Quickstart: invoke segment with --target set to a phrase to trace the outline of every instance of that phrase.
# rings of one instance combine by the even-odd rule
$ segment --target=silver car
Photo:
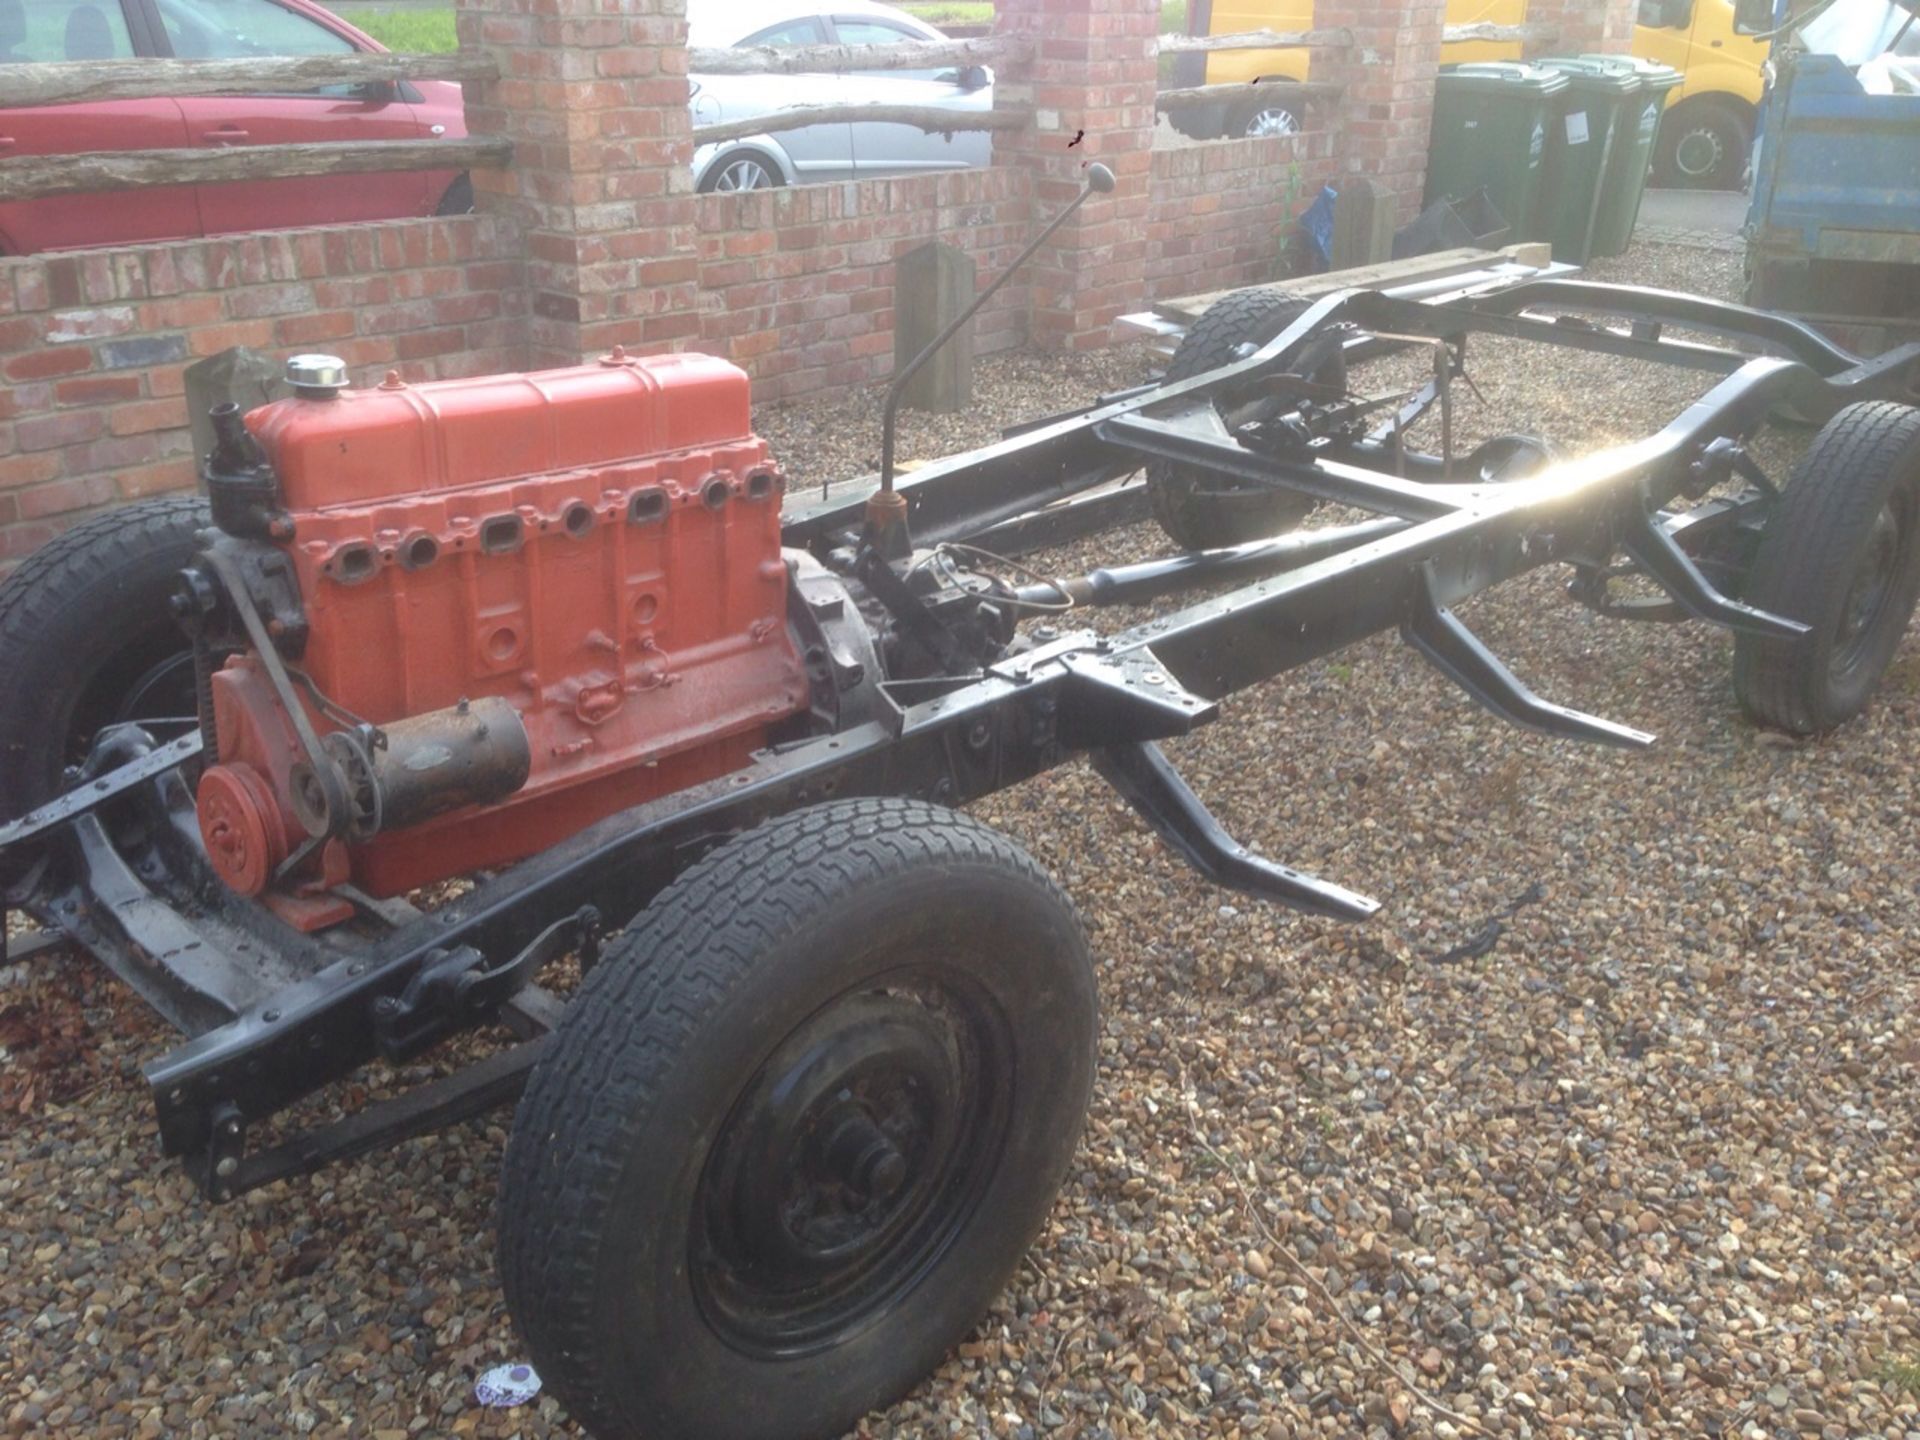
[[[864,123],[816,125],[700,146],[693,157],[696,185],[703,192],[743,190],[988,166],[991,162],[991,131],[930,134],[908,125]],[[818,74],[717,76],[693,74],[692,108],[695,126],[755,116],[800,105],[840,103],[912,104],[983,113],[992,109],[992,73],[983,66]],[[689,7],[690,46],[710,48],[885,44],[945,39],[937,29],[899,10],[867,0],[839,0],[823,9],[805,8],[805,0],[693,0]]]

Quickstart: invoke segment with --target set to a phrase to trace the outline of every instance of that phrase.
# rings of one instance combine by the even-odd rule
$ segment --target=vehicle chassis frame
[[[1920,344],[1863,362],[1802,324],[1744,307],[1661,291],[1550,279],[1475,285],[1420,301],[1351,289],[1326,296],[1255,353],[1189,381],[1140,388],[917,471],[898,486],[918,543],[967,539],[1162,458],[1373,512],[1378,520],[1096,573],[1070,585],[1089,604],[1246,582],[1113,636],[1041,629],[984,669],[890,686],[880,718],[761,752],[744,771],[621,812],[423,914],[404,902],[365,901],[362,924],[303,937],[213,880],[201,855],[192,794],[179,769],[200,751],[195,734],[164,745],[128,726],[105,732],[68,794],[0,830],[0,851],[33,856],[8,898],[97,957],[191,1038],[147,1067],[165,1153],[184,1157],[205,1194],[217,1200],[510,1102],[545,1046],[560,1003],[530,982],[543,964],[573,950],[591,964],[602,915],[622,924],[707,849],[780,813],[835,797],[902,794],[958,806],[1085,753],[1175,849],[1212,878],[1315,913],[1359,920],[1375,907],[1363,897],[1249,855],[1221,831],[1153,745],[1216,717],[1219,698],[1393,628],[1496,714],[1546,732],[1629,746],[1651,737],[1537,700],[1449,614],[1449,605],[1549,562],[1574,563],[1591,584],[1621,551],[1671,598],[1657,618],[1693,617],[1782,637],[1805,629],[1727,598],[1695,542],[1730,525],[1757,528],[1775,491],[1740,447],[1773,412],[1820,422],[1855,398],[1913,398]],[[1504,483],[1446,483],[1385,472],[1378,442],[1284,458],[1245,447],[1212,418],[1216,391],[1281,379],[1306,342],[1337,325],[1354,345],[1420,336],[1460,350],[1475,332],[1716,372],[1722,379],[1656,434]],[[376,1058],[407,1059],[456,1031],[502,1021],[522,1038],[448,1075],[249,1153],[247,1129]],[[864,497],[789,508],[783,539],[846,573],[863,557]],[[1782,353],[1756,354],[1664,337],[1670,324]],[[1737,494],[1670,511],[1733,477],[1750,482]],[[1585,315],[1629,321],[1624,332]]]

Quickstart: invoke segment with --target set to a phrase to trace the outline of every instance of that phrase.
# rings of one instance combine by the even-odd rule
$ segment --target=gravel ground
[[[1502,728],[1384,637],[1229,702],[1226,720],[1172,749],[1196,787],[1248,843],[1384,900],[1376,922],[1349,929],[1245,903],[1194,880],[1083,766],[1056,772],[980,807],[1053,869],[1082,907],[1103,972],[1104,1064],[1080,1161],[1043,1238],[994,1312],[931,1380],[860,1433],[877,1436],[1809,1435],[1920,1440],[1919,871],[1913,857],[1920,648],[1905,655],[1868,716],[1818,745],[1789,744],[1742,724],[1729,696],[1729,638],[1706,628],[1605,625],[1565,599],[1555,574],[1503,586],[1465,614],[1517,671],[1553,698],[1661,733],[1648,755],[1587,750]],[[1,993],[0,1039],[17,1047],[0,1080],[0,1432],[63,1435],[576,1435],[551,1400],[506,1413],[472,1407],[475,1374],[519,1354],[490,1266],[493,1184],[507,1122],[499,1117],[209,1210],[157,1155],[137,1066],[167,1043],[144,1009],[86,965],[52,961]],[[1698,385],[1598,358],[1554,367],[1489,344],[1475,374],[1506,421],[1579,447],[1638,434],[1675,413]],[[971,416],[907,420],[902,453],[934,456],[1042,407],[1143,376],[1139,350],[1079,357],[1010,356],[984,364]],[[878,398],[856,395],[760,417],[801,482],[872,465]],[[1599,275],[1731,294],[1738,259],[1710,252],[1647,246]],[[1046,561],[1061,570],[1158,548],[1145,528]]]

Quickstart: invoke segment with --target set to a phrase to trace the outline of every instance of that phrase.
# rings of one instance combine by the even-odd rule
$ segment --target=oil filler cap
[[[293,356],[286,362],[285,379],[299,397],[309,399],[330,399],[336,397],[348,384],[347,368],[344,360],[332,355],[315,353]]]

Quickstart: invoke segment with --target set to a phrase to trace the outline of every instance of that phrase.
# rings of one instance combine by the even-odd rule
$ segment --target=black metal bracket
[[[203,1193],[215,1201],[230,1199],[234,1193],[234,1179],[243,1161],[245,1141],[245,1122],[237,1107],[229,1104],[217,1107],[213,1113],[210,1139],[201,1157],[200,1182]]]
[[[1233,839],[1180,776],[1156,744],[1141,742],[1100,748],[1090,755],[1096,769],[1148,822],[1164,842],[1212,883],[1317,916],[1351,922],[1367,920],[1380,908],[1379,901],[1255,855]]]
[[[512,1102],[525,1086],[530,1070],[545,1053],[551,1039],[544,1035],[495,1053],[456,1072],[370,1105],[332,1124],[294,1135],[283,1143],[249,1156],[225,1147],[207,1157],[205,1193],[211,1201],[225,1201],[277,1181],[306,1174],[478,1116]],[[224,1132],[216,1125],[216,1141]]]
[[[1679,606],[1694,617],[1718,625],[1771,638],[1796,639],[1809,633],[1810,626],[1730,599],[1715,588],[1652,513],[1641,506],[1622,541],[1622,548]]]
[[[94,810],[159,775],[174,769],[201,753],[203,741],[197,730],[153,749],[138,758],[118,765],[98,778],[89,779],[17,820],[0,825],[0,856],[12,846],[23,843]],[[103,731],[95,753],[107,753],[112,748],[104,744],[112,737]],[[125,730],[145,741],[145,732],[130,726],[114,728]]]
[[[1062,696],[1060,738],[1069,748],[1080,749],[1118,742],[1137,742],[1183,735],[1218,716],[1219,705],[1187,690],[1150,650],[1143,647],[1127,654],[1071,654],[1060,657],[1060,663],[1071,679]]]
[[[1543,700],[1528,688],[1449,610],[1438,604],[1430,568],[1421,567],[1422,582],[1413,593],[1412,612],[1401,626],[1402,637],[1474,700],[1509,723],[1546,734],[1629,749],[1644,749],[1654,741],[1650,734]]]
[[[399,996],[383,996],[372,1006],[373,1027],[381,1051],[390,1061],[405,1061],[425,1051],[440,1039],[502,1006],[546,964],[576,949],[582,950],[582,963],[590,968],[597,955],[598,910],[588,905],[549,926],[512,960],[489,968],[478,950],[464,946],[438,952],[418,969]]]

